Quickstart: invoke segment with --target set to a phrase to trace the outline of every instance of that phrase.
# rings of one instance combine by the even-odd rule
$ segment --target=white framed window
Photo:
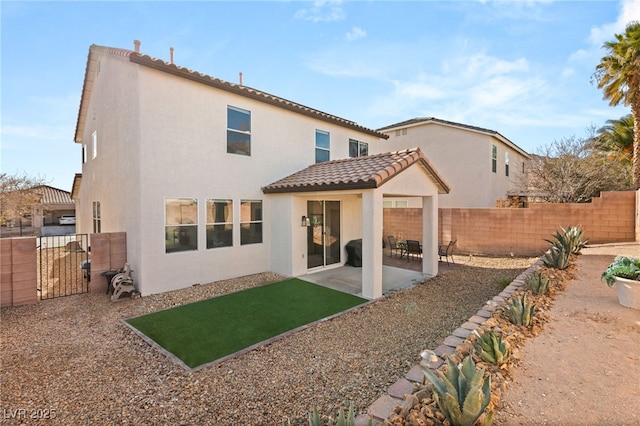
[[[84,165],[87,161],[87,146],[86,144],[82,144],[82,162]]]
[[[330,136],[329,132],[318,130],[316,130],[315,137],[315,162],[318,163],[325,162],[330,160]]]
[[[505,176],[509,176],[509,152],[505,153]]]
[[[358,141],[353,139],[349,139],[349,157],[359,157],[368,155],[368,144],[364,142]]]
[[[241,200],[240,207],[240,229],[241,245],[254,244],[263,242],[263,226],[262,205],[262,201],[258,200]]]
[[[227,153],[251,156],[251,112],[246,110],[227,105]]]
[[[94,160],[97,156],[98,141],[98,137],[97,130],[92,133],[92,157]]]
[[[93,233],[101,233],[101,209],[100,202],[98,201],[93,201],[92,215],[93,229]]]
[[[184,251],[193,251],[198,249],[198,203],[197,199],[189,198],[171,198],[165,200],[165,252],[170,253]]]
[[[206,229],[207,249],[222,247],[229,247],[233,245],[233,201],[229,199],[208,199],[206,206]]]
[[[497,172],[497,147],[496,145],[492,145],[492,172],[495,173]]]
[[[383,200],[383,208],[408,208],[408,201],[406,200]]]

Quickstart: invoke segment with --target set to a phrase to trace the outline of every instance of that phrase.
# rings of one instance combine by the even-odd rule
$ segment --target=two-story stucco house
[[[415,118],[381,128],[377,130],[389,137],[383,144],[381,150],[392,150],[410,147],[419,147],[425,155],[451,186],[451,192],[439,196],[439,206],[444,208],[453,207],[496,207],[496,201],[505,199],[510,190],[517,188],[521,178],[525,173],[526,162],[530,159],[530,155],[511,141],[496,131],[443,120],[432,118]]]
[[[289,276],[298,276],[346,263],[345,245],[351,240],[362,239],[362,296],[374,299],[382,295],[382,230],[383,198],[393,196],[408,196],[420,198],[424,212],[423,274],[437,275],[437,220],[438,194],[450,191],[447,184],[419,149],[385,153],[381,148],[387,135],[347,120],[240,84],[231,83],[141,54],[137,43],[134,51],[93,45],[89,51],[74,142],[82,145],[83,156],[82,173],[74,183],[78,232],[126,232],[127,261],[135,271],[136,285],[142,296],[270,270]]]

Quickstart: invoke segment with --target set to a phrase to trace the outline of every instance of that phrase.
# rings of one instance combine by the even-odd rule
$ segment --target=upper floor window
[[[495,173],[497,172],[497,147],[496,145],[492,145],[492,172]]]
[[[315,139],[315,162],[318,163],[328,161],[330,160],[330,136],[329,132],[322,131],[320,130],[316,130]]]
[[[197,235],[198,237],[198,200],[189,198],[165,199],[165,249],[167,253],[182,251],[197,250],[198,246]]]
[[[236,107],[228,106],[227,109],[227,153],[239,154],[249,156],[251,155],[251,115],[250,111],[244,110]]]
[[[87,146],[86,144],[82,144],[82,162],[83,164],[87,162]]]
[[[263,222],[262,211],[262,201],[257,200],[241,200],[240,216],[241,238],[241,245],[249,244],[262,243],[263,239],[263,235],[262,226]]]
[[[207,248],[228,247],[233,245],[233,200],[207,200],[206,215],[206,226]]]
[[[509,177],[509,153],[505,153],[505,176]]]
[[[92,158],[95,159],[97,155],[97,150],[98,140],[97,131],[94,131],[92,134]]]
[[[349,157],[359,157],[368,155],[368,143],[358,141],[353,139],[349,139]]]

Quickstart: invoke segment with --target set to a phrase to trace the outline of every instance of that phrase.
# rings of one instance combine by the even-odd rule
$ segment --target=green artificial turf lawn
[[[193,368],[241,350],[285,332],[343,311],[366,302],[364,299],[297,279],[291,279],[284,281],[250,289],[126,320],[129,324],[179,358],[188,366]]]

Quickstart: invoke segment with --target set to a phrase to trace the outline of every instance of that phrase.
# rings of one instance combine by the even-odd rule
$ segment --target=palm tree
[[[632,115],[628,114],[618,119],[611,119],[606,121],[606,125],[597,130],[595,140],[598,149],[612,154],[612,156],[618,159],[622,162],[630,162],[633,157],[634,127],[634,121]]]
[[[630,106],[634,124],[633,157],[633,185],[635,189],[640,188],[640,22],[632,21],[627,26],[624,34],[615,34],[616,41],[605,42],[603,47],[608,51],[608,55],[602,58],[600,63],[596,67],[595,77],[598,88],[603,90],[603,98],[609,100],[609,106],[618,106],[621,102],[626,106]]]

